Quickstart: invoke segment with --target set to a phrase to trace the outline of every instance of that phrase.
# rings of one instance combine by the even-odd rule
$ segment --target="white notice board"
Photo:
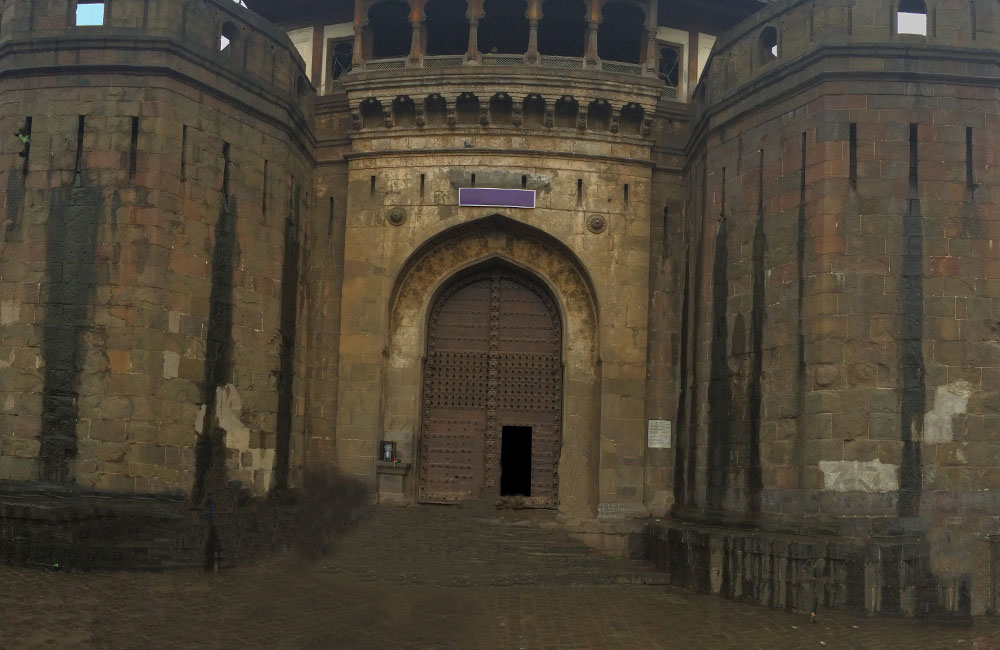
[[[671,448],[671,421],[651,419],[648,422],[647,434],[648,448]]]

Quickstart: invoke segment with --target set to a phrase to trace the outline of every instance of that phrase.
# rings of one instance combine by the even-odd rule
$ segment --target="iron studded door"
[[[492,279],[487,276],[453,286],[439,300],[431,314],[425,375],[420,494],[420,501],[444,503],[478,496],[483,484],[483,445],[486,417],[486,380],[490,338]]]
[[[499,389],[496,407],[498,428],[508,426],[531,427],[531,494],[523,500],[535,505],[557,505],[557,473],[561,442],[562,371],[561,366],[561,326],[558,314],[547,293],[536,284],[516,275],[499,277],[500,301],[498,336],[499,368],[497,383]],[[487,470],[498,465],[500,459],[487,456]],[[490,439],[488,421],[487,438],[488,444]]]
[[[428,336],[428,352],[425,370],[419,501],[444,503],[477,497],[482,491],[497,495],[500,481],[501,432],[504,426],[531,426],[531,502],[540,505],[555,505],[557,493],[557,468],[561,439],[561,322],[547,292],[533,281],[509,270],[493,270],[465,278],[445,291],[432,308]]]

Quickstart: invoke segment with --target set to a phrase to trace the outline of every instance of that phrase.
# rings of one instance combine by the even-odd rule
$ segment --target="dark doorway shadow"
[[[503,426],[502,430],[501,449],[501,469],[500,492],[501,496],[531,496],[531,462],[532,428],[525,426]]]

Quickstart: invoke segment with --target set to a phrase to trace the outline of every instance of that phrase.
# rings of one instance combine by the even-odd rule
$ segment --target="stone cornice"
[[[133,32],[128,37],[114,38],[103,34],[99,37],[82,36],[69,42],[64,38],[40,37],[27,41],[11,40],[0,43],[0,81],[11,78],[31,78],[62,75],[108,75],[123,74],[146,78],[165,77],[191,86],[202,92],[216,97],[242,111],[284,132],[310,162],[314,161],[313,147],[316,143],[310,120],[298,105],[269,88],[258,83],[250,75],[242,75],[213,59],[199,54],[180,41],[167,37],[136,36]],[[174,67],[160,64],[126,63],[80,63],[61,55],[68,50],[117,51],[141,52],[143,56],[152,53],[160,53],[179,58],[228,82],[236,90],[257,98],[279,110],[272,113],[240,97],[241,93],[227,92],[224,88]],[[18,57],[49,53],[53,56],[47,60],[65,62],[40,64],[35,62],[19,65]],[[285,120],[276,112],[288,115]]]
[[[341,79],[352,108],[368,97],[391,100],[400,95],[408,95],[416,99],[437,93],[455,96],[487,87],[493,93],[505,93],[512,96],[539,94],[549,100],[568,95],[596,99],[617,98],[624,103],[636,102],[651,114],[656,108],[664,89],[662,80],[638,76],[628,76],[591,70],[559,70],[529,66],[468,66],[443,71],[420,68],[350,74]]]
[[[826,82],[837,81],[863,81],[939,83],[973,87],[1000,88],[1000,74],[992,76],[919,70],[919,60],[936,62],[951,61],[982,66],[993,66],[1000,73],[1000,52],[981,49],[905,44],[883,43],[817,47],[805,55],[775,68],[745,84],[723,98],[705,107],[696,107],[693,129],[686,149],[688,156],[704,138],[732,124]],[[885,65],[882,70],[851,70],[849,62],[858,59],[918,62],[916,67],[908,63],[909,70],[895,69]],[[837,69],[822,65],[829,61],[847,61],[848,67]],[[733,111],[723,119],[717,119],[724,111]],[[807,75],[811,68],[816,68],[816,72]]]
[[[354,160],[370,158],[397,157],[418,157],[455,154],[460,155],[518,156],[531,157],[558,158],[587,161],[597,161],[651,168],[656,164],[650,159],[641,160],[626,157],[606,155],[531,149],[469,148],[449,148],[400,149],[369,151],[362,152],[352,151],[344,155],[344,160]]]

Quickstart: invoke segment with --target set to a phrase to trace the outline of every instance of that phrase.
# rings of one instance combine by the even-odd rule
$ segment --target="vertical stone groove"
[[[726,182],[726,169],[722,168],[721,207],[715,245],[712,278],[712,298],[713,320],[710,345],[710,373],[708,391],[708,455],[706,500],[710,510],[721,510],[726,492],[729,486],[729,472],[731,444],[731,413],[732,387],[727,352],[728,334],[728,236],[725,210]]]
[[[99,223],[102,210],[102,193],[100,188],[89,186],[84,169],[83,142],[85,117],[79,116],[74,180],[70,185],[53,189],[49,199],[50,211],[46,226],[46,300],[42,347],[44,370],[40,451],[40,478],[46,481],[63,482],[71,479],[69,461],[77,455],[78,386],[84,358],[83,336],[90,326],[97,282],[96,258]]]
[[[900,284],[900,341],[901,406],[900,411],[902,440],[904,444],[900,473],[898,511],[900,516],[914,516],[918,514],[920,493],[922,488],[920,443],[915,439],[921,430],[926,401],[924,367],[922,348],[924,311],[923,296],[923,231],[918,186],[918,124],[910,124],[909,142],[910,146],[910,159],[908,205],[903,221],[902,244],[903,257]]]
[[[765,269],[766,239],[764,229],[764,206],[763,191],[764,153],[761,149],[759,161],[757,217],[753,242],[752,263],[753,282],[751,318],[753,345],[751,373],[747,391],[749,436],[749,459],[746,480],[748,509],[752,512],[759,512],[762,486],[762,474],[760,456],[760,439],[762,404],[763,342],[763,332],[765,316],[765,298],[766,286]]]
[[[301,189],[297,183],[293,191],[289,213],[285,223],[284,254],[282,266],[280,315],[280,337],[281,341],[274,477],[273,487],[280,490],[288,487],[290,452],[290,441],[292,425],[294,396],[294,362],[296,343],[300,247],[299,236]]]
[[[221,212],[215,228],[215,240],[212,252],[209,316],[206,338],[202,395],[204,413],[201,430],[196,447],[195,483],[192,495],[196,502],[201,500],[211,479],[218,481],[224,477],[225,447],[225,432],[216,422],[217,392],[230,378],[233,350],[233,275],[237,246],[235,223],[236,218],[231,191],[231,170],[230,145],[226,142],[223,147],[224,168],[221,195]]]

